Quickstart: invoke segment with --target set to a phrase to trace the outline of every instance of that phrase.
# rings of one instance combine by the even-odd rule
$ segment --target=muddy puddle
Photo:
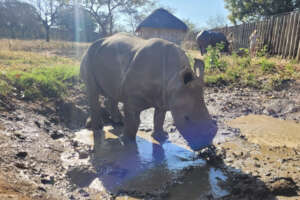
[[[177,143],[169,140],[161,144],[150,136],[152,134],[141,131],[138,132],[136,145],[133,145],[125,147],[120,144],[118,137],[120,131],[106,126],[100,137],[94,137],[92,132],[84,129],[76,133],[75,140],[84,144],[93,146],[94,151],[89,161],[91,163],[93,170],[89,171],[81,166],[76,167],[71,170],[71,181],[76,184],[82,187],[87,187],[117,195],[124,194],[135,197],[146,198],[183,199],[194,199],[198,198],[203,194],[211,194],[216,198],[228,195],[227,191],[222,189],[217,183],[221,180],[226,180],[226,178],[220,170],[209,166],[205,160],[199,159],[195,153],[193,152],[181,142]],[[172,138],[180,138],[173,132]]]

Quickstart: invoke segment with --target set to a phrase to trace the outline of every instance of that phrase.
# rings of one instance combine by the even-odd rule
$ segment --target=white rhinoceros
[[[203,79],[204,65],[201,60],[196,60],[194,68],[198,70],[198,75],[192,71],[188,59],[183,50],[174,44],[170,42],[160,39],[152,39],[146,40],[123,33],[121,33],[96,41],[90,46],[82,61],[80,70],[81,76],[86,85],[91,112],[91,125],[93,130],[101,129],[103,125],[100,115],[101,109],[98,102],[99,94],[109,98],[112,105],[113,113],[118,113],[112,118],[119,116],[117,105],[118,101],[124,103],[124,130],[121,138],[124,143],[135,141],[136,136],[140,121],[140,115],[141,111],[153,107],[155,108],[154,119],[154,137],[162,134],[166,111],[170,110],[177,128],[184,138],[185,138],[192,149],[197,149],[211,144],[212,140],[215,135],[216,131],[214,124],[211,119],[205,104],[203,96]]]

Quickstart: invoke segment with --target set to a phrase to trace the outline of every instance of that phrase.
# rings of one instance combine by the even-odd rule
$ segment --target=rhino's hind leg
[[[140,122],[140,111],[137,110],[125,104],[124,107],[124,126],[123,133],[121,137],[121,141],[124,145],[125,144],[135,143],[136,139],[136,136]]]
[[[168,137],[167,133],[163,130],[164,119],[165,120],[166,111],[158,108],[155,108],[154,117],[154,131],[152,135],[152,137],[160,142],[164,142]]]
[[[90,122],[87,121],[87,123],[90,123],[90,128],[95,131],[97,130],[101,130],[103,128],[103,124],[101,116],[101,108],[99,102],[99,93],[97,87],[95,83],[91,83],[91,81],[89,81],[87,87],[87,92],[88,100],[90,108],[91,116]]]

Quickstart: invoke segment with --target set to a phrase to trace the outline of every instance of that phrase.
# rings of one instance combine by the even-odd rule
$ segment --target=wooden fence
[[[294,59],[300,60],[300,12],[293,12],[275,16],[270,17],[262,21],[254,22],[256,23],[243,24],[235,26],[220,28],[213,30],[216,31],[223,32],[227,37],[232,33],[232,47],[234,51],[240,48],[249,48],[249,37],[256,28],[259,38],[258,48],[262,48],[266,44],[268,48],[268,52],[272,55],[279,55],[283,58]]]

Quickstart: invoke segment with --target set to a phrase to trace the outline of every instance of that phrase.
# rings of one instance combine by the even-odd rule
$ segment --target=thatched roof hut
[[[156,37],[168,40],[174,42],[178,44],[183,40],[185,35],[188,30],[188,28],[186,24],[166,10],[162,8],[156,10],[151,14],[143,21],[141,23],[137,28],[136,31],[138,35],[142,37],[147,39]]]

